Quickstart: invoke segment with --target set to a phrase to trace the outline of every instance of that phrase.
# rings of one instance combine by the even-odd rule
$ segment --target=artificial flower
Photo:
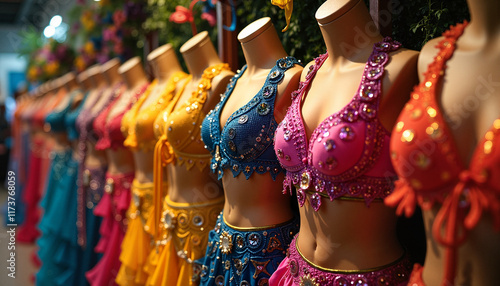
[[[60,65],[58,61],[50,61],[52,62],[48,62],[44,67],[45,71],[49,77],[52,76],[56,75],[57,71],[58,72]]]
[[[203,19],[207,21],[212,27],[215,26],[216,22],[216,14],[214,10],[210,10],[206,12],[203,12],[201,15],[201,19]]]
[[[191,22],[194,21],[193,15],[191,11],[188,9],[182,6],[176,6],[176,11],[172,13],[169,19],[172,23],[173,22],[180,24],[187,22]]]
[[[125,12],[122,10],[118,10],[113,13],[113,21],[116,26],[117,27],[119,28],[127,19]]]

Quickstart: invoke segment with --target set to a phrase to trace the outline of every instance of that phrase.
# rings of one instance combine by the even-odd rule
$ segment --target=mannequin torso
[[[192,168],[189,170],[184,166],[176,164],[168,164],[167,167],[169,198],[175,202],[186,202],[190,203],[210,200],[222,196],[222,190],[214,178],[210,177],[208,169],[201,171],[197,168]],[[192,79],[186,86],[173,110],[175,110],[189,99],[191,98],[193,92],[197,90],[199,82],[205,69],[211,66],[222,63],[217,54],[208,36],[208,32],[201,32],[186,42],[180,49]],[[213,78],[211,87],[202,111],[206,115],[220,99],[218,95],[223,93],[230,79],[235,74],[229,71],[224,70]]]
[[[93,110],[99,105],[99,103],[103,97],[105,89],[109,87],[101,71],[102,66],[94,66],[91,72],[89,69],[89,88],[86,102],[84,104],[84,109],[88,110],[91,115]],[[95,150],[95,140],[87,140],[86,142],[87,148],[84,166],[87,168],[98,168],[107,164],[105,152],[101,150]]]
[[[478,148],[482,147],[477,145],[492,125],[493,121],[500,117],[500,91],[498,87],[496,74],[500,63],[500,20],[497,14],[500,5],[498,1],[482,0],[480,1],[467,1],[471,16],[471,21],[457,41],[455,50],[451,59],[446,62],[446,67],[441,85],[436,93],[436,99],[447,122],[461,160],[465,167],[469,166],[474,152]],[[495,285],[497,278],[496,272],[500,265],[500,233],[494,231],[491,217],[484,213],[477,226],[468,232],[467,239],[458,249],[458,254],[455,283],[459,285]],[[423,275],[423,279],[426,285],[437,285],[442,282],[445,265],[445,248],[435,240],[434,235],[427,235],[427,253]],[[440,37],[429,41],[423,48],[418,62],[420,80],[424,80],[423,74],[439,51],[434,46],[444,38]],[[431,232],[435,217],[442,205],[436,205],[431,209],[423,212],[426,231]]]
[[[106,120],[108,122],[113,118],[126,111],[129,107],[136,93],[149,82],[142,68],[140,58],[133,58],[121,66],[118,71],[126,85],[126,89],[120,96],[111,109]],[[120,174],[132,172],[134,171],[134,160],[130,151],[125,148],[116,148],[118,149],[109,148],[105,150],[108,160],[108,174]]]
[[[364,202],[338,199],[324,204],[317,213],[308,203],[300,208],[301,224],[298,240],[298,247],[305,257],[317,265],[333,269],[351,270],[366,269],[388,264],[402,256],[403,250],[397,239],[396,232],[396,217],[393,210],[383,205],[382,201],[373,201],[368,208]],[[308,140],[316,127],[326,118],[342,108],[352,99],[358,88],[365,66],[374,44],[382,40],[378,32],[373,32],[374,24],[363,2],[358,0],[344,0],[342,1],[326,1],[318,10],[316,15],[328,52],[328,57],[316,74],[303,101],[302,114]],[[417,52],[401,49],[390,54],[389,62],[386,66],[382,82],[381,98],[378,114],[384,128],[391,131],[401,109],[417,79],[415,69]],[[310,63],[304,70],[301,80],[305,80]]]
[[[94,94],[99,97],[92,106],[89,106],[89,113],[95,116],[104,109],[105,105],[109,102],[111,98],[117,94],[120,94],[120,90],[115,90],[118,84],[121,80],[118,70],[121,62],[115,58],[102,65],[99,74],[95,74],[95,81],[97,84],[98,88],[94,90]],[[96,141],[90,135],[88,140],[86,141],[87,149],[87,154],[85,158],[85,168],[98,168],[107,165],[107,160],[105,150],[96,150],[95,145]],[[100,91],[99,89],[105,89]]]
[[[181,66],[177,59],[174,51],[170,45],[164,45],[153,51],[148,55],[148,59],[153,69],[157,81],[155,87],[143,102],[138,111],[139,113],[151,105],[156,103],[165,90],[169,78],[175,73],[182,70]],[[133,151],[136,167],[136,172],[135,177],[138,182],[142,183],[153,182],[154,149],[144,149],[138,148]]]
[[[283,197],[281,193],[283,174],[279,175],[274,182],[269,173],[259,174],[255,173],[247,180],[243,174],[236,177],[229,171],[224,173],[222,180],[226,197],[224,211],[224,217],[229,224],[242,227],[261,226],[276,224],[290,220],[292,216],[289,197]],[[234,112],[252,99],[260,90],[264,84],[269,73],[278,59],[286,57],[287,55],[269,18],[262,18],[246,27],[238,36],[247,62],[247,69],[239,79],[233,90],[232,94],[226,102],[220,114],[221,129],[228,119]],[[288,70],[278,86],[274,112],[275,120],[279,123],[291,101],[290,93],[297,88],[302,67],[296,65]]]

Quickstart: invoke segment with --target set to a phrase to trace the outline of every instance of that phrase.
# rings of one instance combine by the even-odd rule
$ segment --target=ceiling
[[[20,23],[20,19],[26,17],[31,9],[31,7],[35,1],[29,0],[0,0],[0,25],[15,25]]]

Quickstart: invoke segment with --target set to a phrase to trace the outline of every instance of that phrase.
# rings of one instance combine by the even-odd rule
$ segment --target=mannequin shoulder
[[[213,78],[212,83],[212,91],[215,92],[220,88],[225,89],[230,80],[235,74],[235,73],[229,70],[225,70]]]
[[[207,112],[213,108],[220,100],[220,96],[225,90],[230,80],[234,75],[234,72],[233,72],[229,70],[225,70],[213,78],[212,82],[212,86],[208,96],[207,103],[204,109],[206,109],[205,112]]]
[[[423,75],[428,68],[429,64],[433,62],[434,58],[437,54],[439,50],[437,46],[440,41],[442,41],[443,37],[438,37],[427,42],[423,47],[420,53],[418,61],[418,73],[420,78],[423,78]]]
[[[303,69],[303,67],[299,65],[295,65],[295,66],[289,69],[285,72],[284,77],[280,84],[279,83],[279,88],[284,87],[286,88],[291,87],[298,87],[298,86],[301,76]]]
[[[307,76],[309,70],[311,67],[311,66],[315,64],[315,60],[310,61],[308,64],[307,63],[304,67],[301,74],[300,81],[305,81],[306,78],[306,74]]]
[[[390,54],[390,61],[386,68],[387,72],[388,70],[389,77],[394,78],[399,74],[403,72],[409,72],[413,71],[415,74],[417,71],[417,64],[419,53],[418,51],[402,48]]]

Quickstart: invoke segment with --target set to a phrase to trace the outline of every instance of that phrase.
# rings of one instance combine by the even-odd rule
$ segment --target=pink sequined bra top
[[[401,44],[386,37],[383,41],[376,43],[365,67],[359,87],[351,101],[339,111],[324,119],[313,132],[309,140],[306,135],[301,110],[304,96],[317,72],[328,57],[327,53],[319,56],[311,66],[304,82],[300,83],[298,90],[292,93],[292,103],[284,119],[277,128],[275,138],[275,149],[279,162],[287,172],[283,192],[292,194],[292,186],[296,186],[298,201],[302,208],[307,199],[314,210],[318,211],[322,203],[322,197],[332,200],[342,197],[353,199],[363,199],[368,206],[374,199],[383,199],[392,192],[395,178],[390,174],[394,174],[389,152],[390,132],[383,127],[379,120],[378,111],[384,68],[389,58],[388,53],[397,50]]]

